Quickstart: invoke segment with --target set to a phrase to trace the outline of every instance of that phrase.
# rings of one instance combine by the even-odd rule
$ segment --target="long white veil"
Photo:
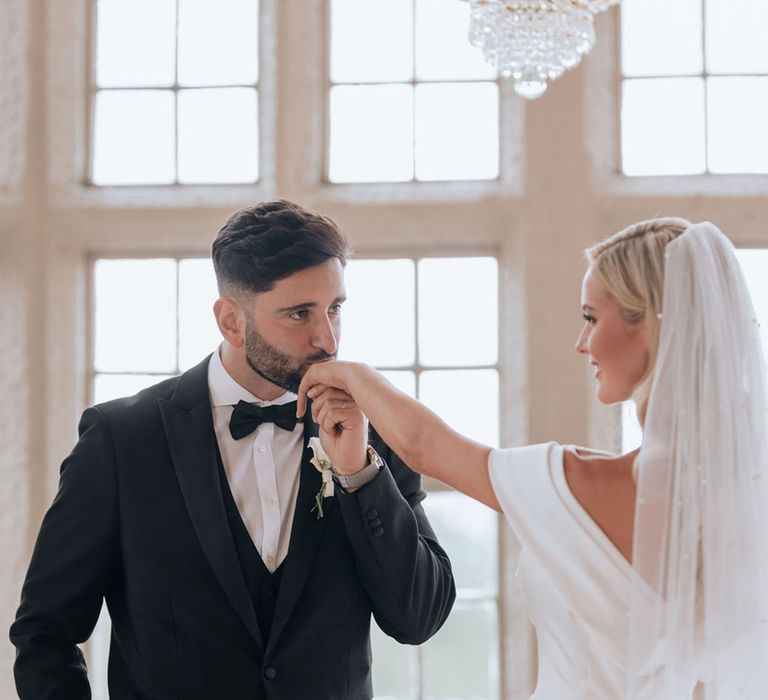
[[[639,461],[633,552],[634,576],[631,589],[628,698],[635,700],[690,700],[693,687],[700,682],[696,697],[713,700],[765,700],[768,696],[768,425],[763,355],[753,305],[731,242],[710,222],[692,225],[666,248],[662,318],[656,368],[648,406]]]

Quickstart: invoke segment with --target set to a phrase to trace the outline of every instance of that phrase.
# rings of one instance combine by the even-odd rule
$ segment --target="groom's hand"
[[[313,391],[312,414],[313,420],[320,426],[319,435],[322,446],[330,459],[336,472],[343,475],[353,474],[364,468],[368,462],[367,450],[368,436],[368,421],[359,409],[352,397],[340,389],[317,385]]]

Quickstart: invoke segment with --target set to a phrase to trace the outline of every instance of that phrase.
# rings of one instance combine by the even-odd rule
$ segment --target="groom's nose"
[[[312,345],[316,348],[322,350],[330,356],[334,356],[338,348],[338,338],[339,332],[338,323],[333,319],[326,316],[319,318],[313,328]]]

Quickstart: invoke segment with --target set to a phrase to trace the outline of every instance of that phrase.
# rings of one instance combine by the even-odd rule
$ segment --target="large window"
[[[765,125],[768,120],[768,43],[764,40],[768,23],[768,3],[762,0],[626,0],[621,7],[621,63],[623,79],[621,120],[622,136],[622,167],[625,175],[683,175],[709,173],[768,173],[768,141],[765,137]]]
[[[94,332],[93,401],[97,403],[119,396],[130,395],[145,387],[190,368],[217,347],[220,337],[212,312],[213,303],[218,296],[210,260],[201,258],[165,259],[100,259],[94,263]]]
[[[423,401],[460,431],[483,443],[498,446],[499,433],[498,316],[498,270],[495,258],[475,257],[351,261],[346,275],[349,300],[344,313],[344,335],[339,356],[360,359],[381,368],[400,388]],[[445,627],[431,640],[418,648],[398,645],[375,629],[373,634],[374,688],[378,700],[475,699],[499,697],[497,518],[492,511],[435,482],[424,505],[440,541],[451,557],[457,584],[457,603]]]
[[[259,171],[258,123],[258,0],[218,0],[214,3],[195,0],[100,0],[96,3],[95,94],[91,181],[97,185],[143,185],[256,182]]]
[[[456,428],[475,439],[496,446],[499,439],[498,300],[498,265],[491,257],[436,258],[362,259],[349,262],[345,278],[349,300],[344,307],[341,357],[363,360],[381,369],[398,387],[424,401]],[[424,505],[439,539],[453,561],[458,591],[456,606],[444,628],[426,644],[416,648],[397,644],[373,626],[375,692],[379,700],[495,699],[499,697],[498,518],[493,511],[437,483],[427,483],[430,494]],[[93,302],[95,307],[92,388],[95,403],[126,395],[191,367],[216,348],[220,340],[211,309],[217,294],[210,260],[201,258],[97,259],[94,264]],[[103,677],[108,624],[106,616],[100,623],[91,651],[93,684]]]
[[[484,180],[497,178],[499,171],[498,89],[495,72],[468,41],[469,6],[458,0],[330,0],[330,119],[328,177],[331,182],[399,182],[417,180]]]

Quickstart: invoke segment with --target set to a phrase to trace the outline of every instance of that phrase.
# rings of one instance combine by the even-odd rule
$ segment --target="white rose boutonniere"
[[[318,437],[310,437],[308,443],[313,452],[313,457],[309,460],[321,474],[322,478],[322,485],[315,497],[315,504],[311,510],[318,510],[317,519],[324,517],[323,506],[323,498],[334,496],[334,484],[332,478],[332,465],[328,456],[325,452]]]

